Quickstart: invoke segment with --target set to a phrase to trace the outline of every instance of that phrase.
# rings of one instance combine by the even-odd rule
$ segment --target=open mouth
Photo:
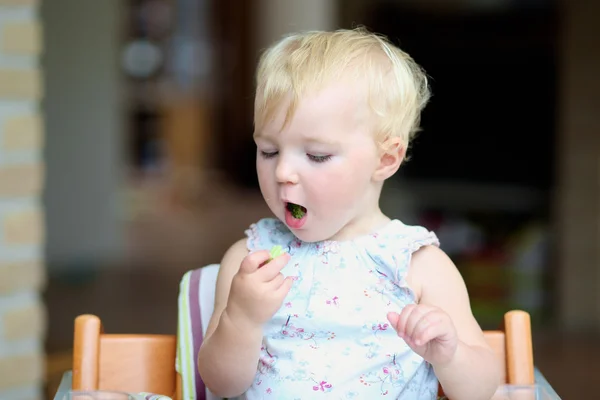
[[[293,218],[297,219],[301,219],[305,216],[307,212],[306,208],[300,205],[294,203],[288,202],[286,205],[287,210],[289,211]]]

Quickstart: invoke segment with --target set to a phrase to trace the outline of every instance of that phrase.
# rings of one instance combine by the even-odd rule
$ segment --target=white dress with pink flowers
[[[415,295],[404,281],[412,254],[422,246],[439,244],[435,234],[419,226],[408,226],[395,219],[376,232],[347,241],[301,242],[280,220],[268,218],[252,225],[247,231],[249,251],[268,250],[279,244],[293,256],[281,273],[293,277],[295,281],[281,308],[265,326],[260,358],[254,383],[240,399],[372,399],[376,398],[399,399],[437,399],[438,382],[432,367],[409,348],[388,323],[386,316],[389,311],[399,312],[407,304],[415,303]]]

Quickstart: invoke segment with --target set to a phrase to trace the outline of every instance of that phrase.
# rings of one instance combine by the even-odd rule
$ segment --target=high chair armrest
[[[534,368],[535,384],[544,390],[546,394],[552,398],[554,400],[560,400],[561,398],[560,397],[552,387],[537,367]]]
[[[69,394],[72,389],[72,371],[70,370],[64,373],[57,391],[54,397],[54,400],[69,400]],[[153,394],[151,393],[134,393],[129,395],[137,400],[171,400],[171,398],[167,396]]]
[[[64,373],[61,379],[61,381],[54,397],[54,400],[61,400],[65,399],[69,391],[71,390],[72,386],[72,371],[70,370]]]

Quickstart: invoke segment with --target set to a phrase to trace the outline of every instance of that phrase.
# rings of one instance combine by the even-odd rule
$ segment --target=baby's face
[[[380,161],[377,145],[372,134],[370,112],[360,88],[340,84],[328,87],[324,90],[301,100],[291,121],[282,129],[287,107],[280,107],[274,118],[254,133],[257,146],[257,170],[261,191],[272,212],[281,220],[302,240],[311,242],[328,239],[345,240],[355,235],[367,233],[371,227],[362,229],[377,206],[378,198],[378,183],[371,178]]]

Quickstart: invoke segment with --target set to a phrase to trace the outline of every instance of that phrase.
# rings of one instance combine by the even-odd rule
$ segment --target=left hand
[[[404,307],[400,314],[393,312],[388,313],[387,317],[390,323],[397,333],[408,345],[412,350],[434,366],[447,364],[452,360],[456,352],[458,345],[458,336],[454,325],[449,315],[441,309],[436,307],[420,304],[411,304]]]

